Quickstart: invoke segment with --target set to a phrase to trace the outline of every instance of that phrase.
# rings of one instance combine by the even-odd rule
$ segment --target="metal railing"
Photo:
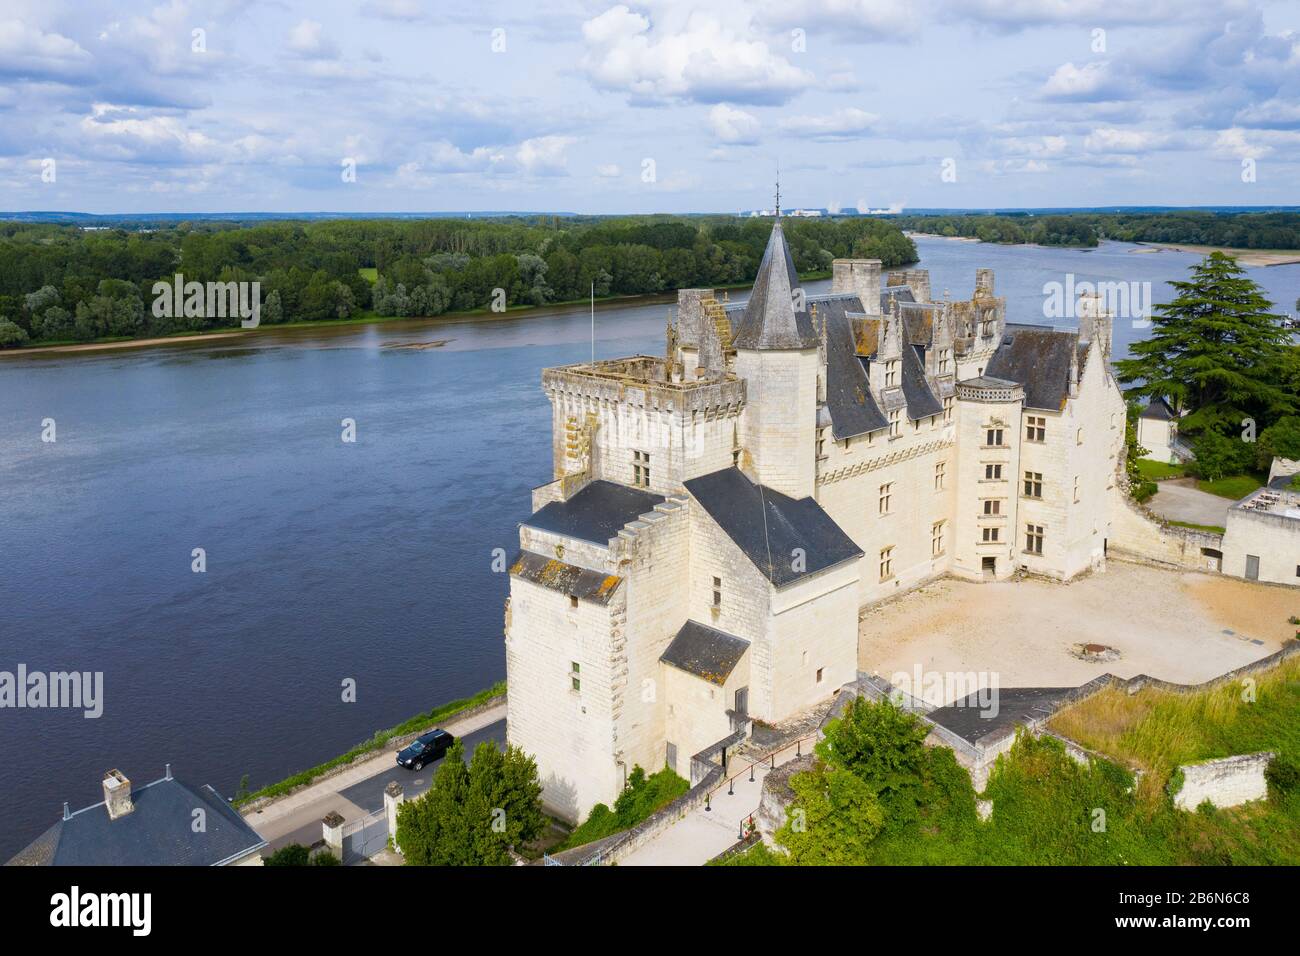
[[[789,759],[797,759],[804,755],[805,748],[809,753],[821,735],[818,731],[782,745],[754,759],[736,773],[730,773],[721,780],[711,789],[706,797],[705,812],[711,812],[712,808],[711,804],[712,796],[725,786],[729,797],[735,795],[734,785],[736,780],[748,775],[748,782],[757,782],[756,768],[766,765],[764,774],[776,768],[779,756],[794,750],[790,757],[781,759],[780,763],[784,764]],[[737,825],[738,839],[744,839],[747,834],[747,826],[751,831],[754,827],[754,817],[761,806],[761,802],[747,813],[740,817]]]

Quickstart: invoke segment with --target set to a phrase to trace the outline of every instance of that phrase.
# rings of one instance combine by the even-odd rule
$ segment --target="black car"
[[[416,771],[442,757],[456,740],[452,735],[442,729],[436,729],[421,736],[397,754],[397,764]]]

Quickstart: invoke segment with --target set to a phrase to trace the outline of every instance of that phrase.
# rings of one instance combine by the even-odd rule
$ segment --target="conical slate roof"
[[[793,350],[819,347],[819,341],[806,310],[795,312],[792,291],[800,286],[790,251],[785,239],[780,219],[776,219],[750,296],[733,343],[736,349],[771,350]]]

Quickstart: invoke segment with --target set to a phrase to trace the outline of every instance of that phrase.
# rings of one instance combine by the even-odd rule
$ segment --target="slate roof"
[[[1162,398],[1157,398],[1152,400],[1149,404],[1140,414],[1140,418],[1168,421],[1174,419],[1174,415],[1172,410],[1166,401]]]
[[[1060,411],[1068,398],[1070,369],[1078,343],[1078,330],[1059,330],[1044,326],[1022,325],[1007,323],[1002,341],[983,372],[985,376],[1009,380],[1021,384],[1025,392],[1025,408]]]
[[[737,468],[728,468],[684,482],[686,489],[755,566],[778,588],[864,554],[812,497],[796,499],[754,483]],[[796,548],[803,550],[803,571],[794,570],[792,556]]]
[[[924,369],[912,345],[905,345],[902,350],[901,371],[901,384],[907,404],[907,417],[913,421],[941,414],[943,410],[941,402],[932,392],[926,379]]]
[[[992,693],[997,705],[997,715],[985,718],[979,704],[978,694],[969,696],[963,700],[931,711],[926,716],[934,722],[957,734],[970,743],[975,743],[984,737],[1006,731],[1031,721],[1049,716],[1056,711],[1062,700],[1075,688],[999,688],[985,693]]]
[[[618,576],[590,570],[526,550],[521,550],[514,559],[509,570],[511,574],[558,592],[603,605],[608,604],[623,579]]]
[[[717,685],[723,685],[750,646],[748,641],[689,619],[681,628],[659,660]]]
[[[799,281],[780,220],[776,219],[739,327],[733,338],[732,347],[739,349],[793,350],[817,347],[820,341],[806,311],[795,312],[791,291],[799,287]]]
[[[157,781],[132,791],[133,811],[112,821],[103,803],[83,809],[57,822],[6,865],[51,866],[160,866],[175,865],[204,866],[227,862],[267,844],[219,794],[208,786],[193,787],[174,777]],[[205,811],[206,832],[194,833],[192,827],[196,808]]]
[[[604,480],[596,480],[591,482],[568,500],[549,502],[524,522],[525,526],[605,546],[628,523],[665,500],[663,496]]]

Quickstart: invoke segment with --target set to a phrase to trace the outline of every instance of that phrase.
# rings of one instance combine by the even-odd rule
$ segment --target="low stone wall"
[[[1111,524],[1107,542],[1108,556],[1125,557],[1165,566],[1214,571],[1219,570],[1217,561],[1201,553],[1203,548],[1222,552],[1223,535],[1170,525],[1153,512],[1133,500],[1118,482],[1112,494]]]
[[[1184,765],[1179,768],[1183,775],[1183,786],[1174,797],[1175,806],[1185,810],[1193,810],[1206,800],[1217,807],[1229,807],[1267,797],[1266,769],[1275,756],[1274,752],[1260,752]]]

